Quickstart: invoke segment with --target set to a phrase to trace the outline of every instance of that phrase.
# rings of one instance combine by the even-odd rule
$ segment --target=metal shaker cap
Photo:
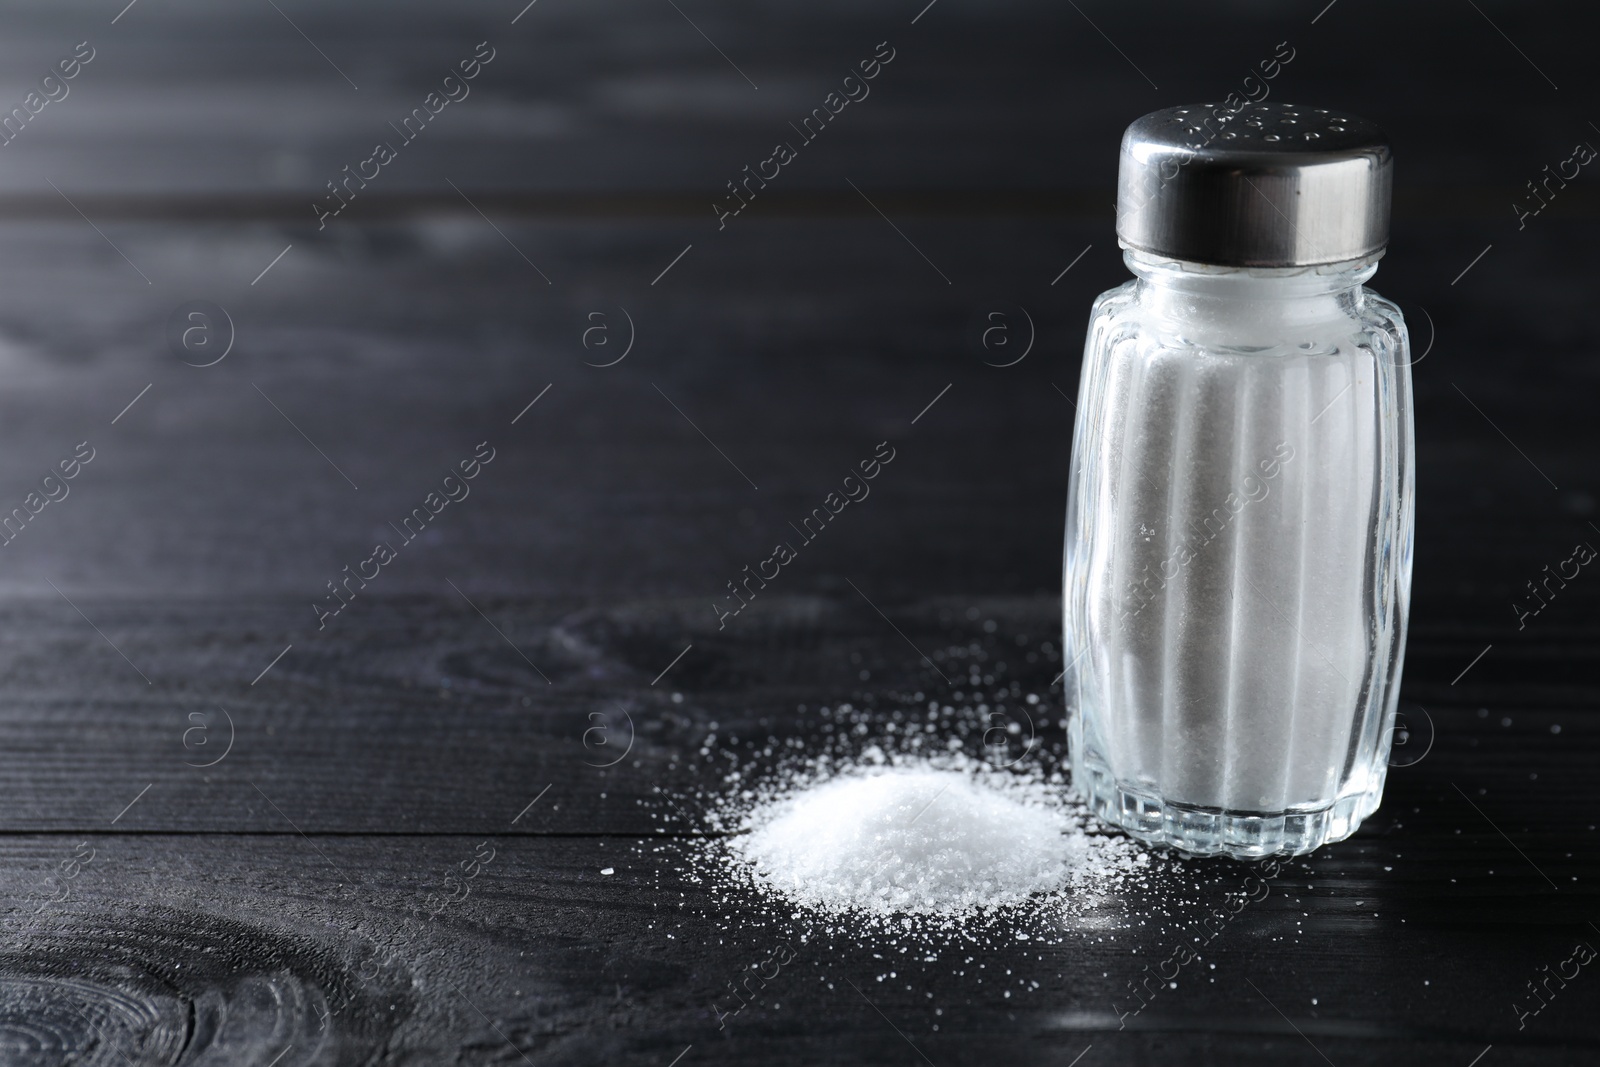
[[[1234,109],[1222,104],[1181,106],[1153,112],[1130,124],[1122,140],[1118,183],[1117,236],[1123,247],[1174,259],[1225,266],[1258,267],[1308,266],[1362,258],[1379,253],[1387,245],[1393,156],[1385,134],[1371,122],[1345,113],[1278,103],[1257,103]]]

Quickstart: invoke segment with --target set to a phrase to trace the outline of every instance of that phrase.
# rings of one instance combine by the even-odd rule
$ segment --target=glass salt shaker
[[[1065,545],[1065,685],[1074,784],[1101,818],[1142,839],[1193,853],[1250,857],[1305,852],[1349,836],[1382,798],[1405,644],[1413,532],[1413,423],[1407,332],[1398,308],[1364,287],[1387,243],[1392,159],[1386,138],[1371,122],[1339,112],[1278,104],[1178,107],[1149,114],[1128,127],[1121,148],[1116,234],[1135,279],[1100,296],[1093,307],[1080,383]]]

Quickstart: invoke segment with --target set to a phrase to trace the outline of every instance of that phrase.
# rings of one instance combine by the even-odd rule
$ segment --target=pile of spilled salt
[[[1061,789],[1020,775],[974,773],[920,762],[847,773],[766,801],[747,814],[733,847],[761,883],[792,900],[823,912],[942,915],[1023,902],[1032,895],[1059,889],[1094,858],[1095,844],[1082,830],[1082,822],[1059,801]]]

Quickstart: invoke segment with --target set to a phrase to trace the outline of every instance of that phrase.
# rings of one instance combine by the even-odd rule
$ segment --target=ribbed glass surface
[[[1065,558],[1066,683],[1075,783],[1103,817],[1139,836],[1196,852],[1246,856],[1305,851],[1348,835],[1380,800],[1404,643],[1412,531],[1411,407],[1406,333],[1398,309],[1360,286],[1375,268],[1370,262],[1295,272],[1184,267],[1127,254],[1140,279],[1102,296],[1093,311],[1079,396]]]

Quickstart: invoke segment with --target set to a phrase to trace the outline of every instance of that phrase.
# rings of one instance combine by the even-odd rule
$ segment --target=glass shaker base
[[[1238,859],[1252,859],[1277,854],[1303,855],[1329,843],[1345,839],[1379,806],[1382,785],[1364,792],[1345,796],[1322,808],[1266,812],[1241,812],[1199,807],[1165,799],[1145,789],[1117,782],[1106,766],[1091,758],[1075,767],[1074,783],[1098,818],[1143,841],[1200,856],[1223,855]]]

